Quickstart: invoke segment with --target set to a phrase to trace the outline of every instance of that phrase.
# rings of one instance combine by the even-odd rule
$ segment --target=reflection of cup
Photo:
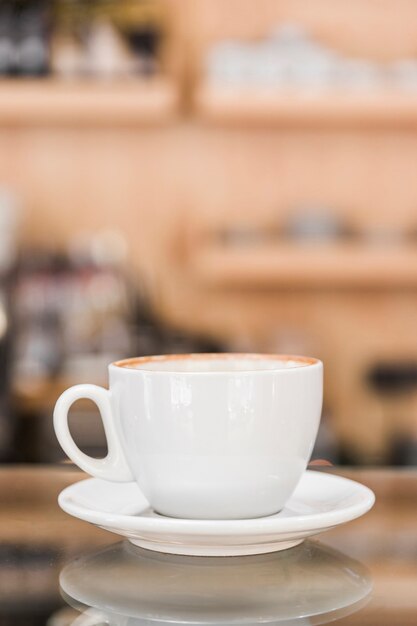
[[[150,504],[158,513],[174,517],[216,519],[236,519],[266,516],[280,511],[294,490],[308,463],[317,433],[322,405],[322,363],[315,358],[251,354],[189,354],[138,358],[113,363],[109,368],[110,390],[91,385],[78,385],[65,391],[56,404],[54,416],[55,429],[61,445],[70,458],[85,471],[100,478],[121,482],[135,480]],[[107,437],[109,453],[104,459],[94,459],[81,452],[72,439],[68,426],[68,412],[73,402],[82,398],[93,400],[100,409]]]
[[[314,541],[308,541],[290,551],[247,557],[184,557],[151,552],[122,543],[74,560],[63,569],[60,576],[60,585],[68,603],[80,610],[89,607],[82,618],[76,620],[77,625],[105,623],[117,626],[151,624],[177,623],[182,624],[253,624],[258,623],[323,624],[357,610],[371,590],[371,576],[362,564],[331,548]]]

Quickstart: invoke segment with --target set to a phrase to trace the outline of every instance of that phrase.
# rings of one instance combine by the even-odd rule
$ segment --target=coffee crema
[[[118,361],[112,364],[122,368],[138,370],[168,372],[204,373],[217,372],[246,372],[291,369],[309,366],[319,363],[317,358],[289,355],[269,354],[233,353],[193,353],[191,354],[180,354],[138,357]]]

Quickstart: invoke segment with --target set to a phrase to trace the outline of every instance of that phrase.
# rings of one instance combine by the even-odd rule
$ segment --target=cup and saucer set
[[[307,357],[263,354],[188,354],[136,358],[115,362],[109,366],[109,390],[93,385],[77,385],[65,391],[58,400],[54,412],[55,431],[62,448],[77,465],[93,477],[66,488],[59,496],[59,506],[69,514],[127,538],[135,546],[162,553],[192,556],[243,556],[275,552],[296,546],[307,538],[359,517],[373,507],[374,493],[364,485],[335,475],[306,469],[318,431],[322,406],[323,366],[319,360]],[[72,404],[82,397],[95,402],[101,414],[108,445],[108,455],[102,459],[93,459],[82,452],[73,440],[68,427],[68,413]]]

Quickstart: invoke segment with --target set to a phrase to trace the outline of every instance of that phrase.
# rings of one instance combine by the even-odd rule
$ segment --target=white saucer
[[[115,483],[93,478],[82,481],[68,487],[59,495],[58,502],[62,509],[71,515],[127,538],[135,545],[155,551],[176,554],[199,556],[239,556],[279,551],[298,545],[304,539],[361,516],[372,507],[376,497],[370,489],[358,483],[338,476],[312,471],[306,471],[285,508],[276,515],[257,519],[235,520],[194,520],[163,517],[152,510],[136,483]]]

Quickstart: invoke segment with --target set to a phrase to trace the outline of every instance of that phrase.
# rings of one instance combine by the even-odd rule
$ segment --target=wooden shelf
[[[0,80],[0,126],[57,125],[86,125],[93,126],[114,125],[121,126],[164,124],[173,118],[178,109],[179,93],[175,82],[162,78],[145,80],[140,79],[121,82],[101,81],[70,82],[46,79],[42,80]]]
[[[417,92],[409,93],[383,89],[366,92],[323,91],[314,93],[305,91],[282,91],[261,89],[222,87],[206,84],[202,84],[196,91],[194,102],[197,114],[205,121],[218,124],[240,126],[245,125],[315,126],[394,127],[417,127]]]
[[[312,289],[323,288],[352,288],[385,289],[417,288],[417,246],[397,247],[367,247],[357,244],[283,244],[234,248],[208,247],[199,251],[192,260],[192,265],[200,279],[215,287],[232,287],[242,289],[271,288],[283,289],[294,288]]]

